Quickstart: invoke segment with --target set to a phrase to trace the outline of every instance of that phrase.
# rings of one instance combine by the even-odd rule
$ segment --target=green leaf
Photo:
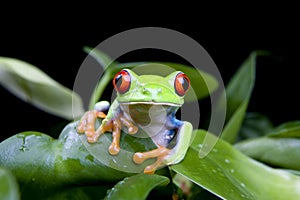
[[[17,183],[15,178],[9,171],[5,169],[0,166],[0,199],[3,200],[13,200],[20,199],[19,195],[19,191]]]
[[[256,139],[246,140],[235,144],[236,148],[245,154],[255,159],[266,163],[271,165],[296,170],[300,170],[300,139],[292,138],[276,138],[262,137]]]
[[[232,78],[226,87],[226,92],[225,90],[226,96],[224,93],[221,98],[227,98],[227,105],[226,124],[222,133],[221,138],[231,143],[235,142],[246,112],[251,95],[255,80],[255,72],[256,64],[257,52],[253,52],[246,60],[242,65],[237,72]],[[225,99],[221,99],[219,105],[220,109],[223,109],[224,105],[222,105],[222,101],[223,103]]]
[[[270,131],[268,135],[266,136],[272,137],[287,138],[291,137],[296,138],[300,138],[300,121],[293,121],[289,122],[282,124],[274,129],[275,130]]]
[[[203,141],[205,137],[210,137],[215,138],[215,136],[203,130],[198,130],[195,138],[184,160],[180,163],[171,167],[171,169],[180,174],[181,174],[200,186],[220,197],[226,199],[233,199],[237,200],[242,199],[250,199],[263,200],[274,199],[278,200],[293,199],[300,199],[300,177],[296,176],[284,171],[271,168],[246,156],[234,148],[226,142],[220,139],[209,154],[201,160],[199,157],[199,152],[202,147]]]
[[[273,130],[274,128],[270,119],[263,115],[259,113],[246,113],[246,115],[239,133],[240,140],[252,138],[255,138],[266,135],[267,134]]]
[[[269,131],[265,137],[256,138],[256,139],[241,141],[234,146],[247,155],[253,158],[273,166],[281,167],[298,170],[300,169],[300,121],[291,121],[283,124]]]
[[[79,135],[76,131],[76,122],[67,125],[57,140],[39,132],[24,132],[11,137],[0,143],[0,166],[3,166],[11,170],[21,184],[22,198],[44,198],[50,196],[66,187],[70,188],[81,185],[94,185],[100,182],[113,182],[121,180],[128,176],[143,172],[144,168],[148,165],[153,163],[156,159],[148,159],[145,163],[137,165],[132,160],[133,154],[138,151],[146,151],[156,147],[149,138],[139,138],[123,133],[121,139],[121,150],[119,155],[113,156],[108,153],[108,147],[111,142],[111,134],[109,133],[102,135],[97,143],[91,144],[87,143],[85,135]]]
[[[107,189],[108,190],[113,186],[104,184],[103,185],[95,186],[89,186],[69,187],[63,187],[59,190],[51,194],[46,198],[49,200],[57,200],[61,199],[62,200],[69,199],[76,200],[80,200],[84,199],[85,200],[104,199],[107,193]],[[28,199],[31,199],[29,196]]]
[[[169,179],[166,177],[158,175],[137,174],[139,175],[132,176],[127,178],[119,182],[112,188],[108,194],[105,199],[108,200],[141,200],[146,199],[151,190],[158,186],[165,186],[169,183]]]
[[[104,69],[106,69],[109,65],[113,64],[114,65],[118,63],[114,61],[110,58],[110,57],[103,52],[95,48],[85,46],[83,50],[94,58],[103,68]]]
[[[60,117],[67,119],[73,119],[73,117],[78,117],[84,113],[83,105],[80,97],[69,89],[63,86],[56,82],[40,70],[32,65],[23,61],[11,58],[0,57],[0,84],[11,92],[18,97],[27,102],[45,111]]]

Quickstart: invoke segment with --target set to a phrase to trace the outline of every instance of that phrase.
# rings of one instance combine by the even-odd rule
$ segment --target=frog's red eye
[[[189,78],[183,73],[181,72],[177,74],[175,78],[174,84],[175,92],[180,96],[184,96],[187,92],[189,89],[190,85],[190,81]]]
[[[113,84],[115,89],[121,94],[122,94],[128,91],[130,87],[131,82],[131,78],[129,72],[125,70],[121,70],[123,71],[118,72],[115,76],[113,80]]]

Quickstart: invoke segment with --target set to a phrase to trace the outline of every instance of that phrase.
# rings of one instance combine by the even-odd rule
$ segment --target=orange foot
[[[150,158],[157,158],[156,162],[151,165],[145,167],[144,172],[146,174],[154,174],[154,173],[157,169],[165,164],[164,161],[165,157],[170,154],[170,149],[161,146],[156,149],[146,152],[143,153],[139,152],[135,153],[133,157],[133,161],[137,164],[141,164],[142,163],[146,160]]]

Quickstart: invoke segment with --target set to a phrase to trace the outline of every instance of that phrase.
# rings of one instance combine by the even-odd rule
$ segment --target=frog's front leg
[[[121,129],[123,125],[126,126],[129,134],[135,134],[139,129],[131,122],[124,117],[122,113],[118,108],[118,103],[113,103],[107,116],[101,111],[108,109],[107,102],[103,101],[96,104],[95,110],[89,111],[85,113],[79,122],[77,129],[78,133],[85,133],[88,143],[94,143],[98,140],[100,136],[106,132],[111,132],[113,137],[112,142],[109,148],[109,152],[111,155],[115,155],[119,153],[120,149],[120,141]],[[101,118],[106,118],[102,122],[99,128],[95,131],[95,122],[98,117]]]
[[[84,133],[85,133],[86,136],[89,143],[93,143],[97,141],[99,137],[102,133],[103,132],[98,129],[96,132],[95,127],[95,121],[98,117],[101,118],[105,118],[106,116],[103,112],[95,110],[91,110],[93,111],[87,111],[80,120],[77,126],[77,132],[81,134]]]
[[[166,165],[170,165],[179,163],[184,157],[190,144],[190,141],[192,137],[192,132],[193,128],[190,122],[183,122],[183,124],[179,127],[176,140],[176,144],[171,150],[166,147],[161,146],[156,149],[146,152],[142,152],[144,153],[139,152],[135,153],[133,157],[133,161],[138,164],[139,164],[143,163],[146,159],[153,158],[157,158],[156,162],[153,164],[148,166],[144,169],[144,173],[150,174],[154,173],[156,169],[162,166]]]

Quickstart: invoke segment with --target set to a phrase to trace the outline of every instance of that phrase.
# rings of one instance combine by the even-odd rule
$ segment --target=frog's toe
[[[145,166],[144,173],[147,174],[154,174],[156,170],[156,168],[154,166],[150,165],[146,167]]]
[[[112,155],[117,155],[119,152],[120,151],[120,147],[118,145],[112,144],[111,144],[109,148],[109,153]]]
[[[163,166],[165,166],[164,158],[162,157],[158,157],[160,158],[157,158],[156,162],[151,165],[145,167],[144,169],[144,173],[147,174],[154,174],[157,169]]]
[[[79,124],[76,128],[76,129],[79,134],[83,134],[85,131],[85,126],[81,124]]]
[[[132,126],[128,128],[128,133],[132,135],[132,134],[136,134],[138,130],[138,128],[136,126]]]
[[[93,143],[97,142],[97,141],[100,136],[100,134],[96,132],[92,131],[86,131],[85,134],[87,138],[87,140],[89,143]]]
[[[138,152],[136,153],[135,153],[133,157],[133,161],[137,164],[140,164],[144,162],[146,158],[145,157],[143,153]]]

